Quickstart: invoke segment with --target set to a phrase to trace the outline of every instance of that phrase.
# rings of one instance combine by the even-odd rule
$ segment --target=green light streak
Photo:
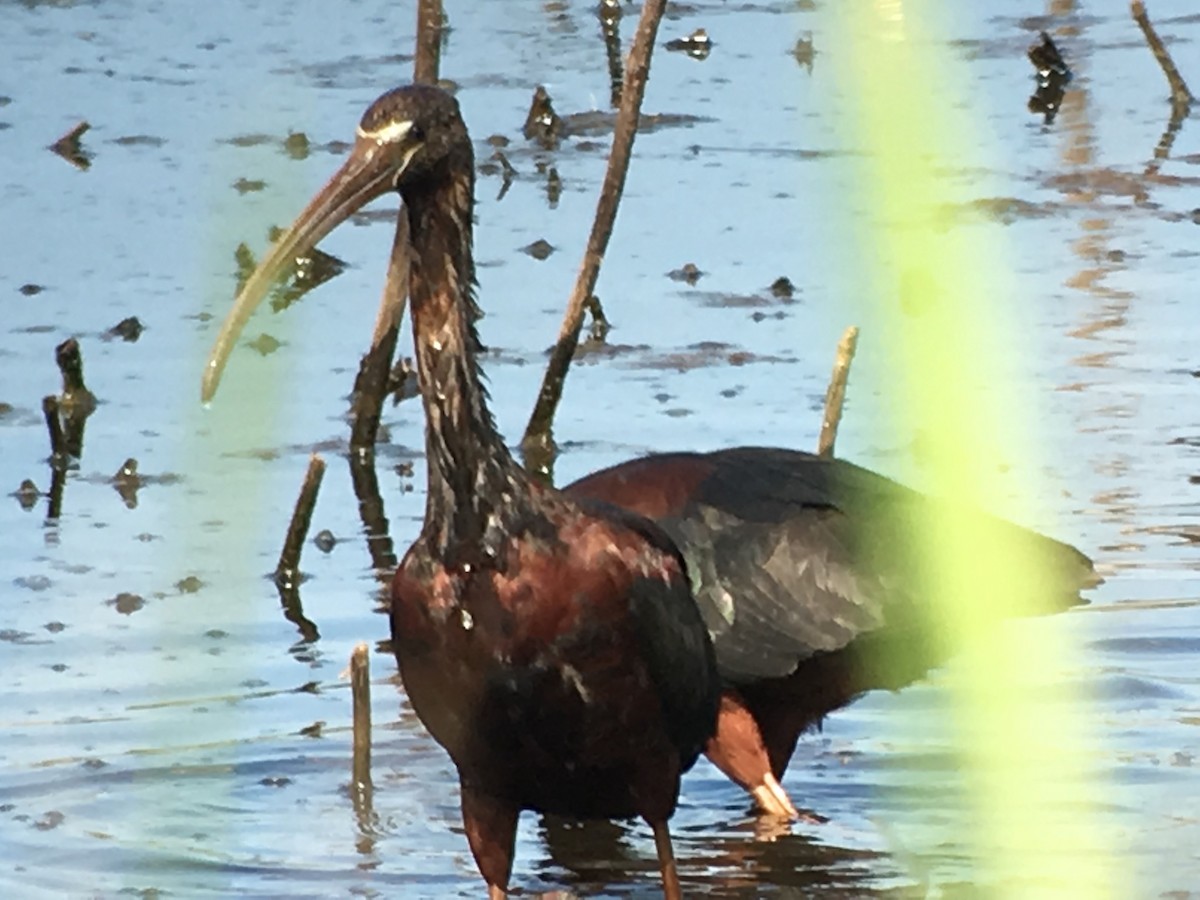
[[[1087,773],[1095,768],[1094,739],[1082,712],[1084,699],[1055,683],[1056,673],[1072,669],[1073,648],[1059,635],[1070,628],[999,626],[1042,590],[1039,567],[1025,546],[966,513],[966,507],[993,509],[1015,486],[998,478],[998,447],[1018,456],[1022,475],[1039,472],[1035,453],[1034,384],[1025,377],[1023,323],[1006,320],[1014,289],[1006,269],[1005,249],[992,228],[947,226],[944,211],[953,199],[949,178],[966,170],[983,170],[988,161],[979,158],[978,114],[958,89],[966,75],[935,26],[954,12],[949,5],[882,0],[838,5],[834,56],[847,102],[851,146],[867,149],[858,166],[856,206],[871,210],[870,221],[856,221],[870,305],[862,325],[873,352],[886,354],[895,433],[917,431],[928,451],[931,492],[964,504],[964,510],[913,531],[910,545],[893,551],[924,557],[935,639],[962,650],[950,680],[953,723],[967,789],[962,834],[978,864],[974,879],[990,896],[1125,897],[1114,840],[1098,820],[1093,803],[1104,791]],[[1028,479],[1018,493],[1033,497],[1042,487]],[[1015,517],[1026,523],[1032,518],[1018,506]]]

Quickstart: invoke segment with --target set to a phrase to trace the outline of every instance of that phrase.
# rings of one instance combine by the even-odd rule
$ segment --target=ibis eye
[[[409,130],[409,136],[412,140],[419,141],[424,141],[425,137],[424,129],[420,125],[413,123]]]

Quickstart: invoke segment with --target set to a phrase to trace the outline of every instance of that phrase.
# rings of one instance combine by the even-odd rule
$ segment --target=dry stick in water
[[[398,211],[398,222],[371,348],[363,358],[352,396],[351,452],[349,458],[352,481],[374,568],[378,577],[387,584],[396,565],[396,558],[376,474],[374,450],[382,406],[389,385],[391,363],[398,340],[400,322],[405,308],[409,279],[407,244],[409,234],[407,210],[402,206]]]
[[[826,395],[821,429],[818,444],[818,455],[825,458],[832,458],[838,429],[842,415],[849,372],[856,349],[859,330],[856,326],[849,326],[845,331],[838,345],[835,362]]]
[[[351,405],[352,420],[350,444],[353,456],[369,455],[374,450],[383,403],[388,390],[392,361],[398,341],[400,323],[405,309],[409,281],[408,256],[405,249],[408,239],[408,212],[402,206],[398,211],[398,224],[381,301],[376,320],[371,346],[362,359],[352,394]]]
[[[605,44],[610,80],[610,99],[613,106],[619,105],[621,98],[623,81],[622,64],[620,53],[620,41],[619,26],[622,15],[621,0],[602,0],[597,9]]]
[[[60,517],[63,491],[65,483],[67,455],[60,414],[59,399],[52,395],[43,397],[42,406],[49,434],[51,453],[49,460],[51,467],[52,478],[48,496],[47,520],[55,521]]]
[[[402,207],[398,214],[400,218],[385,286],[375,326],[371,347],[362,359],[352,394],[351,409],[351,450],[358,454],[370,453],[374,449],[382,407],[388,389],[391,368],[408,292],[407,254],[398,242],[407,242],[407,213]],[[420,0],[417,12],[416,54],[414,64],[414,82],[436,84],[439,70],[441,37],[444,20],[441,0]]]
[[[387,587],[397,563],[394,545],[389,533],[389,524],[385,514],[373,457],[369,455],[350,453],[349,458],[353,488],[358,502],[360,518],[376,577]]]
[[[531,450],[547,450],[552,444],[551,429],[567,372],[577,345],[587,301],[593,292],[612,231],[630,160],[657,30],[665,7],[665,0],[646,0],[626,63],[626,81],[614,131],[613,145],[599,199],[596,216],[584,257],[541,388],[522,441],[527,453]]]
[[[1159,37],[1150,21],[1144,5],[1140,0],[1135,0],[1131,4],[1131,13],[1142,31],[1153,54],[1163,70],[1171,90],[1173,108],[1185,111],[1194,99],[1164,44]]]
[[[309,466],[295,508],[275,573],[276,583],[293,583],[299,571],[299,563],[303,544],[307,534],[320,485],[325,469],[325,464],[322,458],[314,453],[310,459]]]
[[[419,0],[417,15],[416,57],[414,63],[414,82],[418,83],[437,84],[439,73],[440,50],[444,21],[443,5],[441,0]]]
[[[353,788],[356,794],[370,791],[371,727],[369,666],[369,651],[366,643],[359,643],[351,654],[350,667],[353,713],[353,750],[352,773]]]
[[[60,415],[58,398],[52,395],[43,397],[42,407],[48,430],[51,452],[50,459],[52,466],[60,465],[65,458],[63,433]]]
[[[65,453],[77,458],[82,456],[84,429],[87,419],[96,408],[96,398],[86,386],[83,374],[83,365],[81,348],[75,338],[69,338],[55,348],[56,361],[62,377],[63,389],[59,399],[59,407]]]

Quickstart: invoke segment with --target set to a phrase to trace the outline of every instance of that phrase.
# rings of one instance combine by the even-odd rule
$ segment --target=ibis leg
[[[653,830],[663,886],[665,900],[682,900],[682,893],[667,823],[665,819],[649,823]]]
[[[488,900],[505,900],[508,884],[511,873],[516,831],[519,810],[511,803],[497,798],[466,784],[461,784],[461,800],[464,825],[468,840],[478,868],[488,886]]]

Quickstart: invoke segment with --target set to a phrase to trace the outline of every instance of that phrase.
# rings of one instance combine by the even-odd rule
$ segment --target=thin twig
[[[397,563],[393,542],[389,535],[389,525],[385,512],[375,468],[375,458],[373,454],[359,454],[351,453],[349,457],[353,487],[358,501],[360,515],[368,548],[377,577],[388,584]]]
[[[856,326],[849,326],[845,331],[838,345],[836,357],[825,399],[824,412],[818,444],[818,455],[825,458],[832,458],[838,429],[842,415],[849,372],[856,349],[859,330]]]
[[[597,10],[600,21],[602,34],[604,39],[610,79],[610,102],[613,107],[619,106],[621,98],[623,79],[619,27],[622,16],[621,0],[601,0]]]
[[[57,463],[52,461],[51,471],[52,475],[51,485],[47,493],[48,500],[47,505],[47,523],[55,522],[60,518],[67,471],[66,465],[61,461]]]
[[[313,511],[325,469],[325,464],[322,458],[314,453],[311,457],[307,472],[298,498],[275,573],[276,583],[293,583],[297,579],[302,548],[310,525]]]
[[[369,661],[369,649],[366,643],[359,643],[352,652],[350,663],[350,673],[353,711],[353,752],[352,773],[353,789],[356,793],[371,790],[371,723]]]
[[[414,63],[414,83],[436,84],[439,76],[440,51],[444,20],[443,3],[439,0],[418,0],[416,51]]]
[[[295,579],[282,580],[276,579],[276,585],[285,619],[295,625],[304,643],[313,644],[320,638],[319,630],[316,624],[305,615],[300,594],[299,585]]]
[[[1148,45],[1167,78],[1171,91],[1172,107],[1183,111],[1183,116],[1194,99],[1169,53],[1150,21],[1144,4],[1139,0],[1132,0],[1131,11],[1133,17],[1143,32]]]
[[[371,346],[362,359],[351,397],[351,448],[354,456],[370,455],[374,450],[383,403],[387,393],[392,362],[398,341],[400,323],[406,306],[409,278],[408,239],[409,234],[407,210],[402,207],[398,211],[397,227],[380,305],[375,324]]]
[[[51,449],[49,460],[51,468],[51,485],[47,494],[48,498],[47,520],[52,522],[59,520],[66,477],[67,458],[59,408],[59,401],[56,396],[48,395],[43,398],[42,406],[48,430]]]
[[[50,458],[52,466],[61,464],[65,460],[64,439],[60,415],[58,398],[52,395],[43,397],[42,407],[48,431],[51,451]]]
[[[65,451],[75,458],[81,458],[86,420],[96,408],[96,398],[86,385],[84,380],[81,348],[75,338],[69,338],[56,347],[55,356],[62,378],[63,389],[59,399],[59,404]]]
[[[551,429],[554,415],[561,398],[564,381],[576,348],[584,317],[585,303],[593,293],[612,230],[624,186],[648,75],[654,43],[666,0],[645,0],[642,12],[626,64],[626,83],[617,117],[609,163],[601,189],[595,219],[581,266],[541,388],[522,441],[523,446],[552,444]]]

